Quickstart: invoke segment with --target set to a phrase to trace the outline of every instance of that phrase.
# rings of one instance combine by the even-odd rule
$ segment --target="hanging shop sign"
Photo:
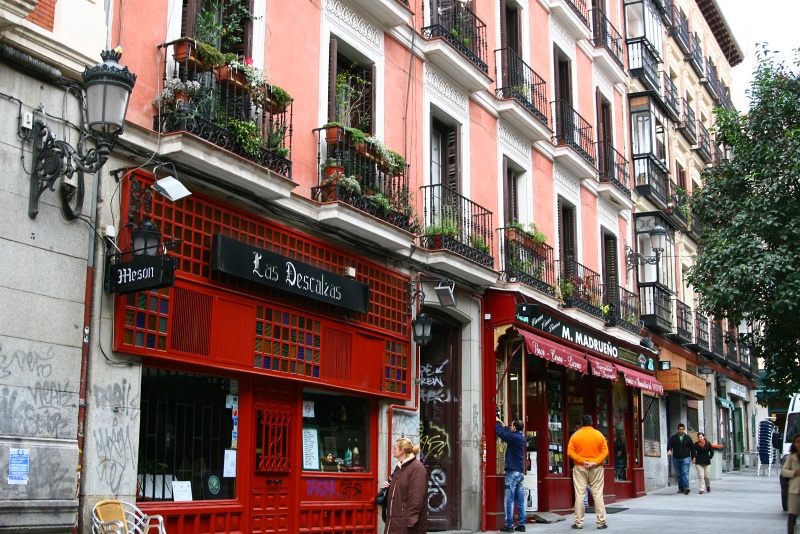
[[[585,374],[587,370],[587,361],[581,353],[559,344],[550,341],[534,334],[520,330],[520,332],[525,342],[528,353]]]
[[[176,261],[174,257],[159,254],[155,255],[134,255],[130,261],[120,261],[123,255],[108,255],[106,259],[105,278],[105,288],[107,292],[124,294],[174,286],[175,280],[175,273]]]
[[[517,315],[516,319],[521,322],[528,324],[537,329],[549,334],[586,348],[613,358],[620,358],[620,347],[608,340],[597,336],[587,331],[555,318],[542,311],[538,311],[526,316]]]
[[[619,367],[619,371],[623,374],[626,385],[654,393],[663,394],[664,392],[664,387],[657,379],[634,370],[622,367]]]
[[[211,269],[262,284],[366,314],[369,308],[369,286],[351,279],[316,267],[216,233],[212,238],[211,261]]]

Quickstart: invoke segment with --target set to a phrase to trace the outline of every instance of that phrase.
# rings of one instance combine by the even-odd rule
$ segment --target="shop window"
[[[614,473],[615,480],[627,480],[629,458],[626,443],[626,437],[627,415],[629,410],[628,401],[628,389],[623,381],[619,381],[613,385],[613,443]]]
[[[644,431],[644,452],[645,456],[661,457],[660,414],[659,403],[658,398],[644,395],[643,398],[644,419],[643,423]]]
[[[141,425],[139,443],[137,489],[137,500],[172,500],[172,481],[190,481],[193,500],[231,499],[236,497],[236,474],[225,471],[225,459],[235,452],[232,435],[234,427],[233,410],[238,407],[238,381],[224,378],[148,368],[144,367],[142,374]]]
[[[596,394],[597,394],[597,406],[596,427],[605,437],[608,442],[609,437],[608,392],[601,387],[598,387]],[[608,464],[610,460],[607,456],[603,463]]]
[[[369,449],[369,425],[370,413],[369,402],[366,398],[320,392],[305,391],[303,397],[303,469],[336,472],[366,472],[370,466]]]
[[[562,374],[561,370],[548,370],[547,394],[548,402],[548,436],[549,440],[548,451],[549,456],[548,459],[549,473],[560,474],[564,474],[564,466],[563,462],[564,450],[563,423],[563,408],[562,399],[563,395]]]
[[[687,407],[687,432],[699,432],[699,417],[697,408]]]

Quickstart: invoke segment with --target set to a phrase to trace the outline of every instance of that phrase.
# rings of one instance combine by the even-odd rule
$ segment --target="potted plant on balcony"
[[[236,119],[230,119],[228,122],[228,128],[234,133],[237,143],[246,154],[252,157],[256,156],[265,146],[265,140],[259,126],[255,122]]]
[[[425,231],[429,248],[436,249],[443,249],[444,237],[455,238],[458,233],[458,228],[456,224],[457,219],[451,206],[444,206],[442,210],[436,217],[433,225],[426,227]]]
[[[340,176],[344,174],[344,167],[341,159],[337,158],[327,158],[321,165],[321,169],[326,180],[330,178],[331,176],[336,175]]]
[[[289,153],[289,149],[283,146],[287,129],[287,125],[278,121],[271,121],[267,124],[266,139],[265,137],[267,149],[275,153],[282,158],[286,158]]]
[[[383,216],[390,212],[393,208],[392,204],[389,198],[380,192],[376,192],[376,193],[369,195],[366,197],[379,211]]]
[[[490,253],[490,247],[485,241],[483,237],[479,234],[470,234],[470,246],[474,249],[486,254]]]
[[[200,83],[194,80],[182,80],[176,76],[165,81],[163,89],[152,101],[152,105],[160,110],[165,111],[175,108],[179,102],[192,102],[202,89]]]
[[[369,116],[362,111],[367,107],[370,94],[369,88],[372,84],[358,73],[358,64],[354,63],[347,69],[336,76],[335,94],[336,120],[346,127],[356,127],[362,130],[369,129]],[[356,118],[359,119],[356,125]]]
[[[330,144],[334,144],[340,141],[344,141],[344,125],[338,122],[328,122],[323,125],[323,127],[326,131],[326,143]]]

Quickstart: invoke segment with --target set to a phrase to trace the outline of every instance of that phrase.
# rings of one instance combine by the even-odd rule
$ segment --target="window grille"
[[[645,456],[661,456],[660,414],[659,401],[657,397],[646,396],[643,396],[644,404],[643,402],[645,417],[643,422],[644,430],[644,452]]]

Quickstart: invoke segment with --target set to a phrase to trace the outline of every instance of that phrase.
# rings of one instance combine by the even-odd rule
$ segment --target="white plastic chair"
[[[166,534],[163,517],[159,515],[147,515],[131,503],[115,500],[105,500],[97,503],[93,510],[93,534],[147,534],[152,531],[161,534]]]

